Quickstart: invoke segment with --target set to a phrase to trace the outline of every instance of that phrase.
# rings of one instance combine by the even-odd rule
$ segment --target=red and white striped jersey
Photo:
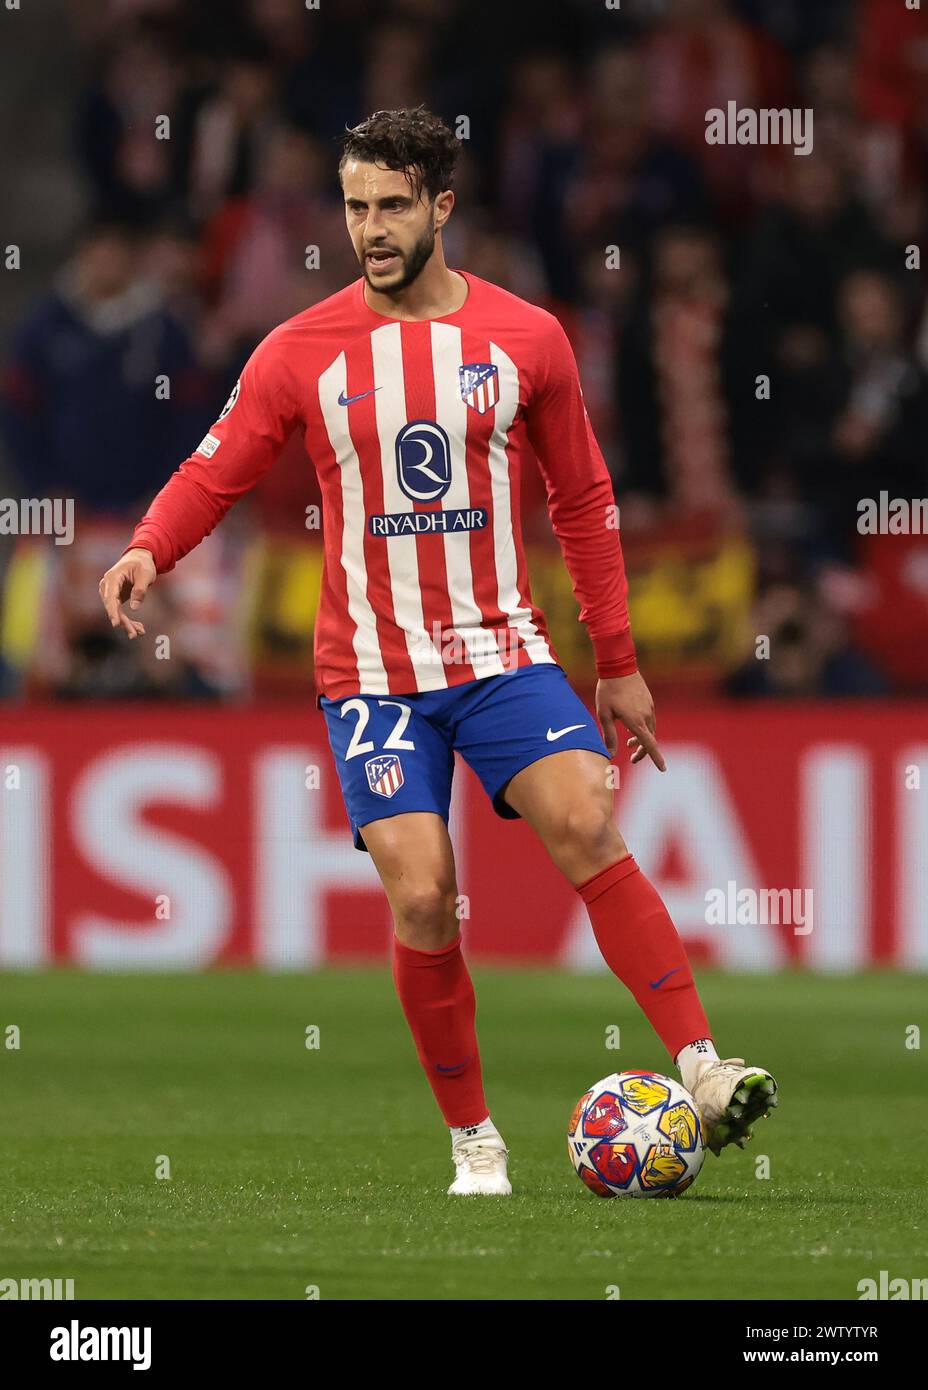
[[[625,675],[636,669],[626,603],[626,584],[610,480],[585,411],[574,357],[562,328],[553,315],[463,271],[470,292],[460,310],[440,318],[409,322],[384,317],[366,304],[363,278],[279,326],[254,351],[216,424],[158,494],[134,534],[131,545],[149,548],[161,574],[197,544],[270,467],[294,430],[300,429],[322,491],[325,566],[315,637],[317,690],[330,697],[431,691],[530,664],[555,661],[542,612],[532,603],[519,517],[520,471],[537,457],[546,481],[549,510],[594,645],[600,676]]]

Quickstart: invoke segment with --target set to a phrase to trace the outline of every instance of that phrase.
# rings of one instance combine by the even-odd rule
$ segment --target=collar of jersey
[[[366,282],[363,276],[357,280],[358,292],[362,304],[369,314],[384,323],[433,323],[454,322],[458,316],[468,309],[473,300],[475,286],[474,279],[470,274],[455,267],[448,267],[464,278],[468,288],[468,293],[462,305],[456,310],[448,314],[429,318],[408,320],[385,315],[374,309],[369,305],[364,294],[364,287]]]

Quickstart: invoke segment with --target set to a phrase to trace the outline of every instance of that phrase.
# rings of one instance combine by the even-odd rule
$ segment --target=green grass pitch
[[[781,1106],[746,1149],[708,1156],[697,1184],[678,1201],[599,1200],[582,1187],[569,1165],[564,1128],[573,1103],[589,1084],[613,1070],[670,1065],[627,993],[610,978],[539,971],[477,972],[478,1014],[488,1098],[511,1152],[512,1199],[452,1199],[448,1136],[420,1071],[386,970],[328,970],[312,975],[99,976],[67,972],[0,977],[0,1278],[74,1278],[76,1298],[303,1299],[314,1285],[322,1299],[603,1299],[614,1285],[626,1299],[855,1299],[862,1277],[924,1277],[928,1263],[928,1113],[923,1052],[906,1047],[906,1026],[924,1023],[925,978],[877,973],[852,978],[699,976],[720,1048],[770,1067],[781,1083]],[[606,1049],[606,1029],[621,1025],[621,1050]],[[10,1024],[22,1030],[19,1051],[4,1046]],[[769,1156],[770,1178],[755,1177],[757,1155]],[[170,1160],[171,1180],[155,1178],[159,1155]],[[306,1048],[306,1028],[319,1027],[319,1049]]]

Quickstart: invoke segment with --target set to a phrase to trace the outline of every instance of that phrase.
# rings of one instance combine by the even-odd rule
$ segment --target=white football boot
[[[469,1132],[465,1130],[456,1133],[452,1142],[452,1157],[456,1170],[456,1178],[447,1191],[449,1195],[510,1195],[512,1190],[507,1171],[508,1152],[502,1137],[492,1124],[485,1121],[482,1125]]]
[[[723,1060],[708,1060],[700,1064],[698,1078],[690,1089],[701,1115],[706,1146],[718,1157],[725,1146],[734,1143],[743,1149],[752,1137],[751,1125],[759,1118],[768,1118],[770,1111],[778,1105],[777,1083],[770,1073],[759,1067],[745,1067],[744,1059],[734,1058]]]

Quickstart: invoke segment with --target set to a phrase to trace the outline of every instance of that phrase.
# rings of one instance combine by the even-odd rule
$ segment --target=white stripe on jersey
[[[461,329],[453,325],[433,322],[431,326],[431,344],[436,406],[436,421],[445,431],[452,446],[451,485],[442,499],[442,508],[467,509],[471,506],[467,469],[466,446],[468,407],[461,394],[459,369],[463,362]],[[495,633],[482,627],[483,614],[474,597],[469,530],[455,533],[446,533],[442,537],[453,625],[463,642],[471,665],[482,676],[501,674],[507,669],[500,657]]]
[[[370,335],[375,393],[373,397],[380,448],[385,514],[413,511],[410,499],[400,490],[396,465],[395,440],[407,423],[401,329],[400,322],[375,329]],[[394,612],[397,624],[404,633],[418,691],[447,688],[447,681],[442,658],[424,627],[416,536],[395,536],[386,541]]]
[[[358,665],[360,688],[373,694],[389,694],[389,683],[380,650],[374,611],[367,597],[367,577],[364,547],[366,515],[359,461],[349,434],[347,408],[338,404],[339,394],[347,392],[346,358],[343,351],[318,379],[319,399],[329,440],[338,464],[342,495],[343,523],[341,542],[341,564],[346,577],[348,612],[355,626],[352,641]]]
[[[499,402],[496,406],[495,423],[489,446],[489,458],[493,503],[494,546],[500,609],[508,615],[509,626],[517,632],[532,663],[554,663],[554,658],[546,640],[539,632],[531,617],[531,610],[522,603],[518,587],[517,559],[512,519],[509,458],[506,449],[508,433],[518,406],[519,394],[518,370],[507,354],[495,344],[490,342],[490,360],[499,370]]]

